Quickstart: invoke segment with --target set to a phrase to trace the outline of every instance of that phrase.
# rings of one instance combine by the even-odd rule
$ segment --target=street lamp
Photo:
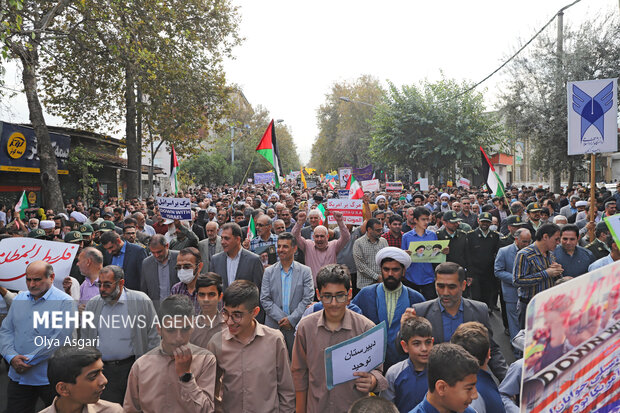
[[[345,102],[350,103],[356,103],[368,106],[375,108],[377,108],[377,106],[373,104],[361,101],[353,100],[348,97],[341,96],[339,99]]]

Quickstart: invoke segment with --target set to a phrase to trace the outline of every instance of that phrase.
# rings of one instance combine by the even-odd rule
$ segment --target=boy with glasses
[[[320,269],[317,275],[317,294],[325,308],[302,319],[299,323],[293,348],[292,371],[296,394],[296,413],[315,412],[345,412],[353,402],[371,392],[378,392],[387,388],[387,382],[381,372],[381,365],[369,373],[364,372],[354,373],[358,376],[356,380],[341,384],[331,390],[327,390],[324,356],[326,348],[357,336],[371,329],[375,324],[365,317],[346,309],[352,293],[350,276],[347,266],[336,264],[329,264]]]
[[[252,282],[245,280],[236,280],[224,290],[221,315],[228,328],[214,335],[207,347],[216,357],[218,370],[216,383],[221,382],[221,400],[216,400],[216,411],[234,412],[253,411],[258,408],[262,412],[295,412],[294,389],[290,369],[287,349],[281,332],[258,323],[255,318],[259,312],[259,290]]]

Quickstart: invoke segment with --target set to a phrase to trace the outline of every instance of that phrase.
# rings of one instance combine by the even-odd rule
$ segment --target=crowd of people
[[[126,200],[111,198],[88,207],[81,199],[71,200],[63,211],[30,208],[24,217],[0,204],[0,252],[4,238],[23,237],[76,244],[79,249],[70,272],[58,280],[51,264],[41,261],[28,263],[25,274],[26,291],[0,290],[0,353],[8,365],[7,412],[34,412],[42,402],[46,412],[411,412],[518,412],[526,307],[534,294],[620,259],[620,251],[602,218],[615,215],[620,196],[620,184],[613,195],[603,187],[592,200],[586,187],[577,186],[557,195],[541,187],[509,187],[504,197],[494,197],[475,188],[411,188],[398,192],[363,193],[361,226],[352,226],[340,212],[326,209],[326,201],[339,195],[324,185],[308,190],[289,182],[276,189],[269,185],[201,187],[174,196],[191,199],[191,221],[164,219],[154,198]],[[387,327],[385,363],[329,390],[326,383],[325,349],[369,331],[383,321]],[[74,311],[92,313],[97,323],[76,328],[32,328],[34,311]],[[447,241],[445,263],[412,262],[409,244],[416,241]],[[489,319],[501,315],[505,333],[512,341],[514,363],[509,366],[494,337]],[[106,322],[111,316],[134,320],[120,325]],[[327,225],[327,215],[332,215],[336,225]],[[51,345],[36,345],[42,336]]]

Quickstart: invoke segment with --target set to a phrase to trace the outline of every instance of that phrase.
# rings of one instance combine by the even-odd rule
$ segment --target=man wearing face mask
[[[382,282],[365,287],[357,294],[352,303],[360,307],[363,315],[378,325],[383,320],[387,323],[388,345],[383,369],[387,369],[392,365],[406,358],[406,354],[397,351],[396,337],[400,329],[400,319],[406,309],[416,303],[420,303],[425,300],[422,294],[402,284],[401,280],[404,278],[405,272],[411,263],[410,257],[404,250],[394,247],[385,247],[376,254],[375,261],[381,272]]]
[[[492,302],[498,290],[498,281],[494,276],[494,265],[495,257],[499,248],[499,233],[490,229],[492,219],[492,215],[488,212],[482,212],[478,219],[479,227],[468,233],[468,261],[467,276],[473,278],[472,285],[472,298],[487,304],[489,311],[498,309],[496,300]]]
[[[172,286],[171,293],[172,295],[179,294],[189,297],[194,306],[196,315],[200,313],[200,306],[197,299],[196,281],[198,276],[201,272],[203,265],[199,250],[193,247],[181,249],[177,257],[176,269],[178,277],[180,281]]]
[[[176,266],[177,264],[178,251],[170,250],[169,246],[164,236],[160,234],[157,234],[150,239],[148,247],[151,255],[143,260],[141,269],[140,290],[147,294],[155,304],[162,301],[171,294],[170,291],[172,286],[179,282]]]

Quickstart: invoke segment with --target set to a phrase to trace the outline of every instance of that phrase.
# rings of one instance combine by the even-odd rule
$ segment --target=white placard
[[[403,188],[403,186],[402,182],[386,182],[386,192],[397,193],[401,193]]]
[[[26,291],[25,272],[27,266],[34,261],[42,260],[48,262],[54,267],[55,279],[54,285],[62,289],[62,280],[69,275],[73,262],[78,250],[78,245],[71,243],[66,243],[19,237],[20,238],[9,238],[5,239],[0,242],[0,285],[8,289]]]
[[[429,189],[428,178],[421,178],[419,179],[420,191],[428,191]]]
[[[371,180],[361,181],[362,190],[365,192],[375,192],[380,190],[380,184],[378,179],[373,179]]]
[[[335,224],[336,222],[332,214],[336,211],[343,213],[343,220],[345,224],[360,225],[363,223],[363,215],[362,211],[363,203],[362,199],[327,199],[327,208],[330,214],[328,218],[328,224]]]
[[[576,155],[588,153],[617,152],[618,131],[617,112],[618,99],[617,94],[617,78],[609,79],[567,82],[568,133],[568,155]]]
[[[471,182],[470,180],[463,177],[461,177],[458,182],[458,186],[462,186],[464,188],[470,188],[471,184]]]
[[[339,184],[341,188],[345,188],[352,173],[352,168],[348,167],[342,167],[338,169],[339,177]]]

